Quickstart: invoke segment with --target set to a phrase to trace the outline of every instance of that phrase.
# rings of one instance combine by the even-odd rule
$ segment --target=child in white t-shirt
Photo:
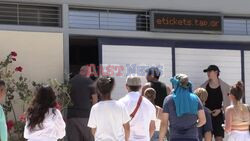
[[[95,141],[128,141],[130,132],[129,125],[130,117],[124,105],[121,103],[117,101],[111,99],[111,93],[113,89],[114,85],[114,78],[110,77],[100,77],[96,82],[96,90],[99,95],[101,95],[102,100],[96,104],[92,107],[89,119],[88,125],[92,130],[92,132],[95,138]]]

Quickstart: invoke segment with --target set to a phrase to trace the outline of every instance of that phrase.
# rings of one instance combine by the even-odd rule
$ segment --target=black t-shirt
[[[89,78],[82,76],[79,74],[75,76],[70,80],[71,87],[71,91],[70,95],[73,105],[68,107],[68,118],[76,117],[83,118],[88,118],[89,116],[92,105],[91,100],[91,95],[94,94],[94,90],[92,85],[93,83],[93,81]]]
[[[150,82],[151,84],[151,86],[154,90],[155,88],[156,94],[155,105],[160,106],[158,107],[163,107],[163,103],[165,98],[167,95],[167,89],[165,84],[159,81],[155,81],[153,82],[154,81]]]
[[[209,86],[209,83],[206,87],[206,89],[208,93],[208,98],[205,104],[205,106],[211,110],[212,111],[216,109],[221,109],[222,107],[223,99],[223,95],[221,89],[221,87],[220,86],[214,89]]]

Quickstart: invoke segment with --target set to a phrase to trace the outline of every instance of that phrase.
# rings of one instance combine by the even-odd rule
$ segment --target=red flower
[[[7,123],[7,128],[9,132],[14,126],[14,121],[13,120],[9,120]]]
[[[17,55],[17,53],[13,51],[11,52],[11,56],[16,57]]]
[[[56,109],[61,110],[62,108],[61,104],[57,102],[56,101],[55,107]]]
[[[22,72],[23,68],[20,66],[18,67],[17,68],[16,66],[15,71],[20,72]]]
[[[24,123],[26,122],[26,118],[25,114],[21,114],[19,117],[19,120]]]
[[[16,61],[16,58],[12,58],[13,61]]]

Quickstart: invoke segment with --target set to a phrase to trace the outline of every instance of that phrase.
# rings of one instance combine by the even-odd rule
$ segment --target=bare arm
[[[212,141],[212,132],[210,131],[208,132],[206,132],[204,136],[205,141]]]
[[[152,120],[150,123],[149,131],[150,133],[150,137],[151,139],[154,134],[156,128],[155,125],[155,121]]]
[[[249,118],[250,116],[250,105],[247,105],[247,106],[249,113]],[[250,123],[250,118],[249,121]]]
[[[231,110],[230,108],[227,108],[225,114],[225,130],[226,132],[230,132],[231,130],[232,117]]]
[[[92,97],[92,103],[93,105],[97,103],[98,101],[98,95],[97,94],[93,94]]]
[[[199,110],[198,113],[198,122],[197,127],[201,127],[202,126],[206,123],[206,119],[204,110]]]
[[[169,114],[167,113],[162,113],[161,119],[160,132],[159,137],[159,141],[164,141],[165,139],[165,138],[168,128]]]
[[[130,126],[128,121],[127,123],[123,124],[123,126],[125,133],[125,141],[128,141],[129,140],[130,132]]]
[[[91,128],[91,132],[93,136],[95,136],[96,130],[96,128]]]

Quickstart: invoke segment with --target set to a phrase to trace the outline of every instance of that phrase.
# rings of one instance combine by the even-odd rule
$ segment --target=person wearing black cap
[[[224,111],[226,107],[230,105],[230,101],[227,95],[230,89],[230,86],[225,82],[219,78],[220,72],[220,70],[218,66],[214,65],[207,66],[209,67],[205,69],[204,68],[203,72],[208,74],[208,80],[203,84],[200,86],[206,89],[208,93],[208,98],[205,104],[205,106],[211,110],[212,112],[212,120],[213,130],[213,134],[215,138],[215,141],[222,141],[224,137],[224,130],[222,126],[223,123],[224,125],[224,116],[223,111]]]
[[[156,92],[155,105],[159,106],[160,107],[164,106],[163,105],[163,102],[165,98],[170,92],[171,91],[169,87],[168,87],[163,83],[159,81],[159,80],[161,73],[159,69],[160,68],[154,67],[152,67],[148,69],[147,68],[146,73],[147,73],[146,78],[148,82],[149,83],[146,83],[142,89],[142,91],[147,88],[149,87],[153,88]]]

